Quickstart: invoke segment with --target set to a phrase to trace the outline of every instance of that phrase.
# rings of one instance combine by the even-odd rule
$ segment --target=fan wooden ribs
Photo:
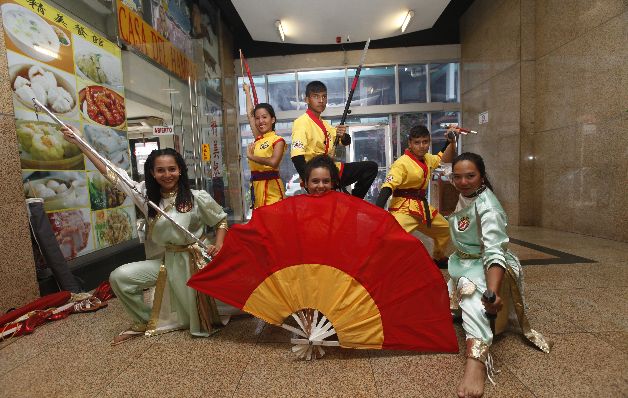
[[[332,324],[322,312],[319,320],[319,311],[315,309],[304,309],[292,314],[293,318],[301,328],[301,330],[289,325],[283,323],[281,327],[305,338],[304,339],[292,338],[290,343],[294,344],[292,351],[296,354],[298,358],[307,360],[318,359],[325,355],[325,351],[321,346],[340,346],[338,340],[324,340],[336,334]]]

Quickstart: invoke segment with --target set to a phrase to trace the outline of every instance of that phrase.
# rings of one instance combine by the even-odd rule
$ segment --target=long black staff
[[[147,205],[153,208],[161,215],[170,221],[178,229],[191,239],[198,243],[203,249],[208,250],[207,245],[185,228],[179,224],[144,194],[138,190],[136,186],[126,173],[122,173],[114,167],[110,166],[107,160],[96,151],[84,140],[78,134],[74,134],[76,140],[93,155],[97,158],[123,182],[131,189],[141,196]],[[36,104],[36,113],[38,108],[44,110],[55,122],[61,126],[69,129],[69,127],[37,99],[33,97],[33,102]]]
[[[340,125],[344,125],[346,121],[347,116],[349,112],[350,105],[358,82],[361,70],[366,58],[366,56],[370,42],[370,37],[366,42],[366,43],[361,56],[360,63],[356,71],[347,100],[343,113],[341,120]],[[337,134],[334,143],[334,156],[335,158],[340,138]]]

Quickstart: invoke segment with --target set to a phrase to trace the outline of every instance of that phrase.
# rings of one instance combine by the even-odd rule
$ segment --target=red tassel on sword
[[[251,74],[250,69],[245,57],[244,56],[242,51],[240,48],[239,53],[240,53],[241,67],[243,66],[246,71],[249,81],[251,89],[251,91],[253,95],[253,100],[254,106],[257,106],[259,102],[258,99],[254,83],[253,78]],[[244,79],[244,71],[242,71],[242,75]]]

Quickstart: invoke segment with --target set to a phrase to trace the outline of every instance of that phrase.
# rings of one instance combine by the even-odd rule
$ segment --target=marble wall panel
[[[553,168],[547,167],[543,167],[543,179],[541,187],[541,225],[546,228],[555,229],[566,231],[573,231],[575,214],[573,204],[569,199],[573,197],[575,192],[578,188],[576,185],[579,181],[577,175],[579,169],[564,167]]]
[[[20,161],[14,115],[0,115],[0,135],[2,142],[0,146],[0,163],[2,166],[2,171],[4,176],[2,185],[0,188],[0,203],[4,204],[11,203],[24,203],[24,199]]]
[[[538,163],[535,159],[531,164],[533,172],[532,173],[532,179],[533,183],[532,192],[533,196],[528,203],[534,204],[534,206],[526,206],[526,208],[522,210],[522,218],[532,221],[532,226],[540,226],[542,222],[543,196],[544,176],[545,170],[542,164]]]
[[[535,86],[536,90],[535,103],[535,129],[537,132],[550,130],[575,123],[576,115],[576,104],[578,100],[576,96],[577,88],[570,84],[576,79],[575,71],[570,68],[570,63],[561,58],[549,56],[536,61],[536,82]]]
[[[4,30],[0,22],[0,134],[2,142],[0,146],[0,168],[4,176],[2,185],[0,188],[0,264],[0,313],[5,313],[8,309],[23,305],[39,296],[39,289],[35,273],[26,209],[22,185],[21,170],[15,126],[12,95],[8,74],[6,51],[4,40]]]
[[[628,178],[625,173],[628,168],[628,115],[624,115],[619,119],[605,121],[598,124],[579,124],[577,131],[577,138],[575,145],[577,154],[576,162],[579,166],[577,177],[579,181],[579,188],[574,194],[574,210],[576,214],[574,232],[617,240],[628,241],[628,235],[624,228],[628,217]]]
[[[520,0],[505,0],[500,2],[484,1],[476,1],[462,18],[461,23],[461,92],[464,93],[476,87],[492,77],[507,69],[520,60]]]
[[[39,297],[39,289],[36,277],[26,212],[26,206],[24,200],[0,205],[0,219],[2,223],[0,230],[0,276],[0,313],[5,313],[8,309],[21,306]],[[22,196],[21,190],[17,193]]]
[[[628,170],[628,155],[614,163],[610,167],[612,171],[609,179],[615,182],[610,186],[610,208],[608,211],[612,218],[611,222],[612,228],[615,232],[611,235],[610,239],[620,240],[618,241],[628,242],[628,177],[626,177],[626,170]]]
[[[628,16],[628,11],[614,18],[541,58],[537,59],[536,80],[536,131],[549,130],[579,122],[589,123],[616,117],[625,110],[628,99],[628,92],[625,88],[628,81],[628,70],[625,66],[625,61],[628,56],[628,48],[626,44]]]
[[[578,28],[574,22],[577,18],[577,4],[579,0],[545,0],[537,2],[535,9],[536,21],[536,53],[537,57],[541,57],[570,41],[574,39],[577,35]]]
[[[520,59],[523,61],[527,61],[534,60],[536,56],[536,46],[535,27],[536,21],[535,16],[536,0],[521,0],[521,38]]]
[[[498,75],[489,80],[489,106],[487,110],[489,111],[489,122],[490,128],[495,129],[498,136],[519,135],[520,129],[520,69],[519,64],[515,64]]]
[[[549,53],[612,18],[626,11],[627,5],[625,1],[621,0],[545,0],[536,2],[536,37],[537,57],[541,57]]]
[[[465,139],[476,141],[483,141],[498,137],[519,134],[520,126],[520,71],[518,65],[513,66],[466,93],[462,94],[462,117],[466,128],[478,131],[479,135],[465,137]],[[480,125],[478,123],[479,113],[489,111],[489,123]]]
[[[628,112],[624,112],[620,117],[613,119],[601,121],[597,123],[580,123],[576,126],[575,137],[575,143],[578,155],[578,160],[584,167],[593,166],[603,166],[616,165],[623,160],[628,159]]]
[[[626,184],[625,169],[621,170],[614,167],[594,166],[580,168],[577,176],[580,180],[578,189],[574,194],[573,204],[574,212],[574,228],[573,232],[616,240],[626,240],[626,232],[620,228],[622,219],[626,220],[626,206],[627,202],[625,198],[627,193]],[[623,177],[623,184],[618,184]]]
[[[520,128],[522,134],[532,134],[536,131],[535,126],[535,115],[536,93],[536,78],[535,74],[536,70],[536,65],[535,61],[521,61],[520,66]]]
[[[520,66],[520,154],[519,175],[519,199],[520,203],[519,218],[519,225],[534,225],[534,212],[539,208],[540,204],[534,183],[535,142],[534,143],[535,119],[535,61],[521,61]]]
[[[489,107],[489,102],[490,98],[489,93],[489,85],[483,84],[466,93],[462,94],[461,103],[461,116],[463,125],[467,128],[478,132],[478,136],[468,136],[468,138],[476,140],[485,135],[485,131],[489,128],[487,124],[479,125],[478,115]],[[467,139],[467,137],[463,137],[463,141]]]
[[[542,215],[539,226],[613,239],[626,241],[628,179],[625,172],[628,162],[628,131],[626,107],[628,100],[628,70],[625,66],[628,50],[626,46],[628,11],[607,20],[580,27],[576,37],[537,60],[536,75],[536,112],[534,143],[535,159],[534,184],[540,184],[539,195],[542,199]],[[617,10],[608,2],[588,10],[598,19]],[[542,24],[537,13],[537,27]],[[553,185],[550,179],[557,179]]]
[[[538,190],[535,184],[534,169],[534,160],[522,156],[520,161],[519,186],[519,225],[526,226],[532,226],[536,225],[536,217],[535,213],[540,207],[540,200],[538,194]],[[522,148],[521,152],[523,155],[524,151]]]
[[[580,152],[576,144],[578,140],[575,126],[571,127],[566,127],[562,128],[535,134],[534,138],[535,142],[535,162],[547,168],[570,167],[580,167]]]

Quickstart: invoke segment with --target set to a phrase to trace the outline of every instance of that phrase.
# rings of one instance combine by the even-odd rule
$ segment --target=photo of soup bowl
[[[16,4],[7,3],[1,6],[3,23],[7,35],[17,48],[30,57],[46,62],[59,58],[60,43],[59,38],[51,26],[47,23],[38,15],[30,10]]]

